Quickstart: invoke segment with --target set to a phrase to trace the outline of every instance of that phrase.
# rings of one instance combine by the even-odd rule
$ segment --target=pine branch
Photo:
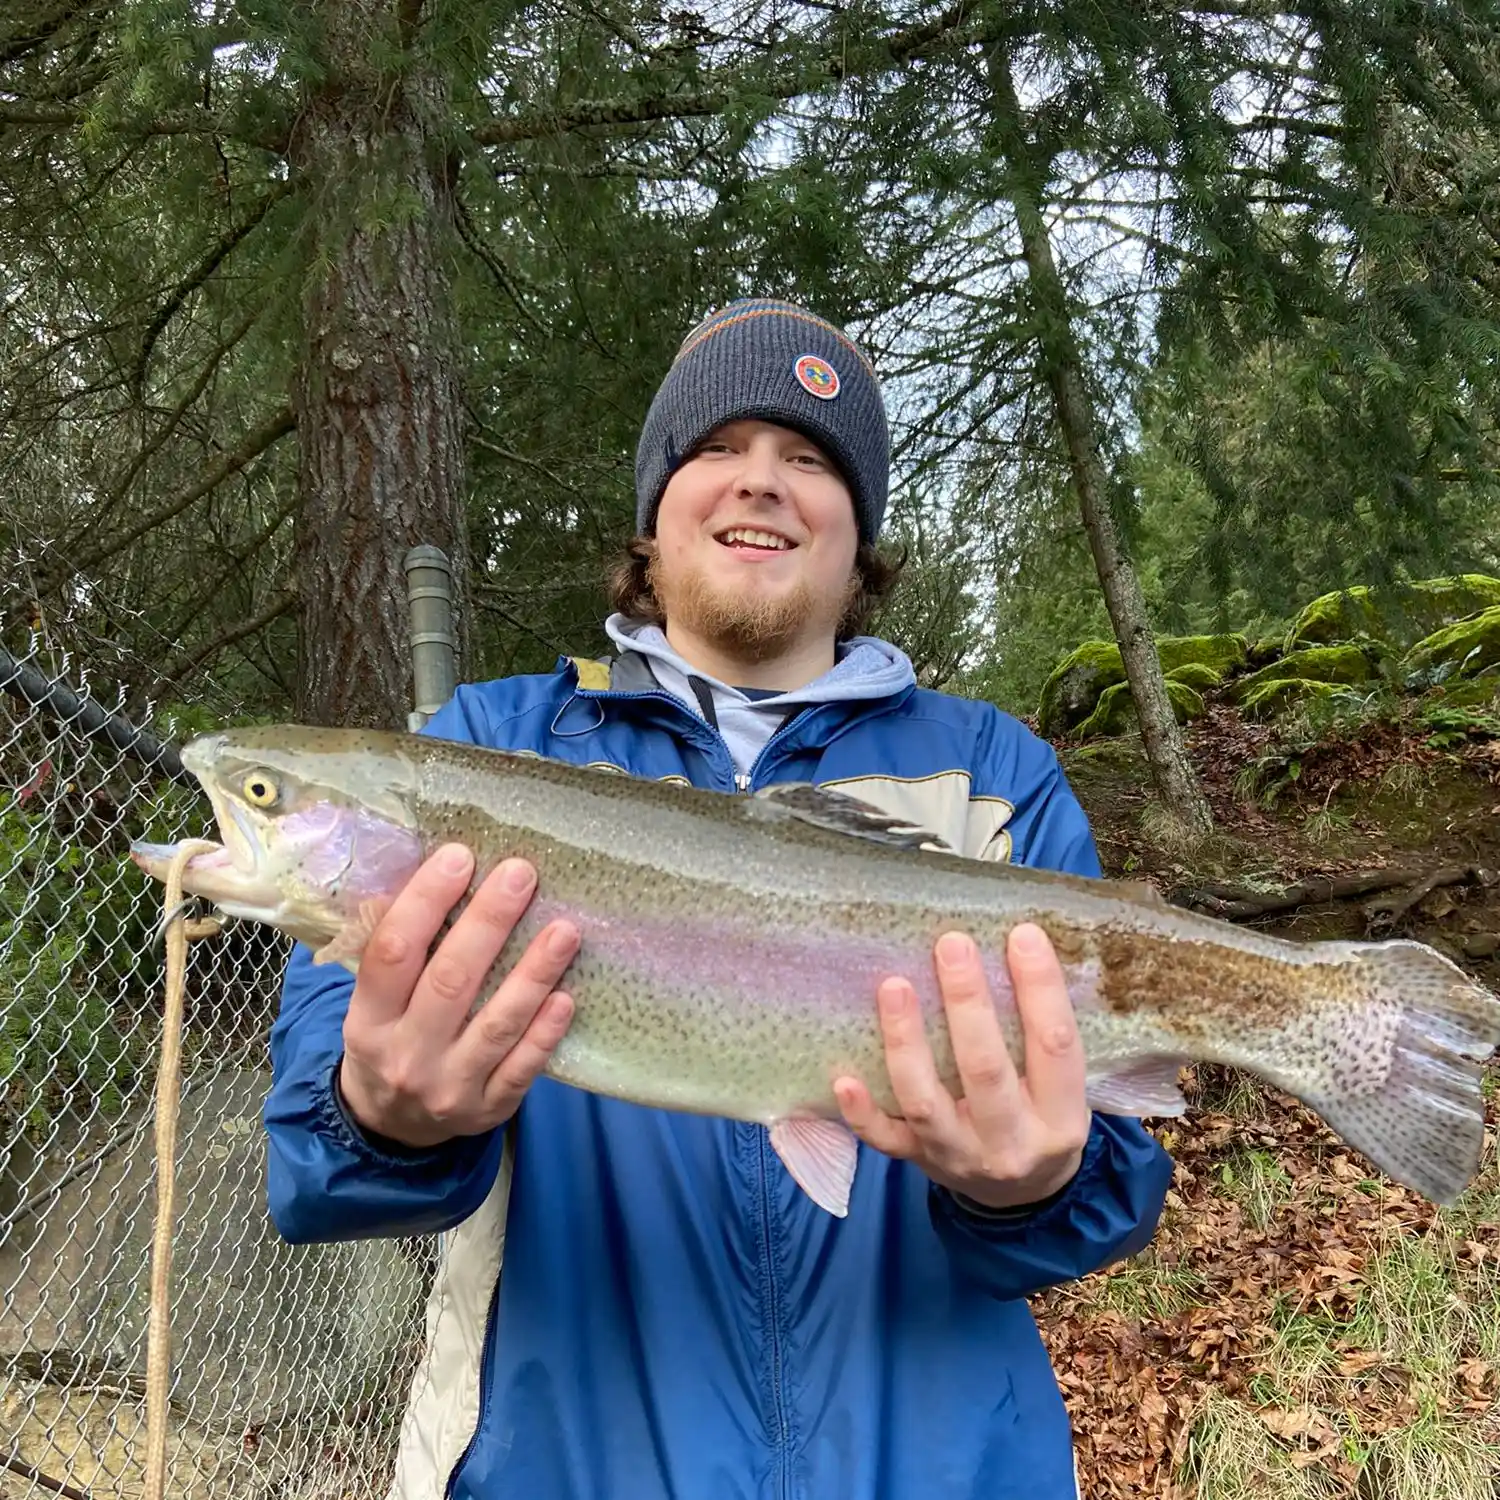
[[[58,0],[57,4],[30,20],[21,20],[17,28],[0,39],[0,66],[19,61],[42,48],[72,21],[82,14],[101,9],[107,11],[113,8],[113,0],[109,0],[101,7],[98,0]]]
[[[289,589],[278,594],[255,615],[227,626],[202,644],[170,660],[156,681],[156,690],[174,683],[232,644],[257,633],[267,625],[294,609],[299,603],[298,593]]]
[[[462,198],[455,198],[455,213],[454,220],[459,236],[478,258],[519,312],[534,329],[545,335],[546,330],[534,312],[522,301],[514,279],[501,261],[483,240]]]
[[[294,489],[288,498],[278,507],[258,530],[227,553],[227,563],[189,603],[162,633],[169,639],[177,639],[204,610],[248,559],[255,555],[300,508],[300,496]]]
[[[141,536],[186,510],[213,490],[226,479],[241,471],[295,426],[295,416],[289,407],[284,407],[246,437],[239,447],[221,457],[194,485],[144,516],[122,533],[80,554],[69,557],[45,582],[54,588],[81,572],[87,571],[117,555]]]
[[[297,190],[292,182],[284,181],[276,185],[261,198],[249,216],[214,245],[189,275],[175,287],[150,321],[143,336],[141,348],[130,376],[130,383],[138,392],[144,382],[146,367],[158,338],[177,311],[192,292],[202,287],[228,256],[260,223],[273,206]]]
[[[742,70],[725,69],[710,77],[709,86],[698,90],[579,101],[554,109],[531,111],[477,125],[469,134],[481,146],[511,144],[592,129],[608,129],[678,119],[700,118],[720,113],[738,96],[748,93],[783,101],[879,68],[883,69],[922,56],[941,41],[945,50],[1001,39],[1019,22],[1003,25],[995,21],[977,27],[965,25],[969,6],[961,0],[931,20],[888,36],[869,49],[872,64],[850,67],[843,49],[777,78],[750,79]]]
[[[223,357],[235,347],[264,312],[262,305],[253,309],[221,344],[211,352],[196,380],[149,441],[144,444],[131,461],[125,472],[112,487],[88,522],[90,529],[95,529],[127,493],[143,467],[159,450],[177,428],[183,417],[199,398],[216,372]]]
[[[285,150],[285,130],[273,134],[250,134],[236,127],[231,118],[215,116],[202,111],[190,110],[142,120],[120,120],[118,127],[121,134],[142,137],[156,137],[194,135],[230,139],[247,146],[279,153]],[[7,127],[48,126],[65,129],[82,125],[87,117],[87,110],[32,101],[0,99],[0,133]]]

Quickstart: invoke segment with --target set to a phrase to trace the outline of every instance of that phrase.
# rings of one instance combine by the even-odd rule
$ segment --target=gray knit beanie
[[[685,338],[650,408],[639,441],[636,460],[637,528],[643,536],[652,533],[661,496],[672,474],[713,430],[733,420],[759,419],[795,429],[819,445],[840,470],[851,491],[861,541],[873,543],[880,531],[888,499],[889,433],[883,398],[872,365],[856,345],[836,326],[793,303],[748,298],[730,304],[707,317]]]

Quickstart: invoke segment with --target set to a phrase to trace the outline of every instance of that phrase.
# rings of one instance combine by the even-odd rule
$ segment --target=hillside
[[[1040,1299],[1038,1310],[1070,1401],[1086,1496],[1230,1500],[1493,1500],[1500,1491],[1500,1195],[1493,1086],[1486,1160],[1480,1179],[1455,1209],[1442,1212],[1383,1180],[1294,1101],[1217,1069],[1188,1077],[1189,1115],[1153,1125],[1178,1165],[1159,1237],[1137,1262]],[[1212,691],[1184,734],[1219,821],[1216,837],[1195,849],[1165,844],[1136,736],[1056,741],[1069,777],[1092,819],[1107,874],[1148,878],[1174,900],[1226,912],[1225,901],[1294,905],[1245,921],[1295,939],[1410,936],[1435,945],[1500,991],[1500,702],[1435,712],[1442,694],[1354,698],[1320,718],[1263,723],[1242,716],[1229,690]],[[1313,884],[1387,871],[1385,888],[1334,900]]]

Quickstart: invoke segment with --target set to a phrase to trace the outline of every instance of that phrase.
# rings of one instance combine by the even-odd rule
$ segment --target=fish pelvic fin
[[[1436,950],[1413,941],[1344,945],[1346,954],[1367,968],[1365,1005],[1350,1018],[1349,1034],[1340,1050],[1343,1065],[1327,1069],[1330,1086],[1321,1092],[1295,1091],[1335,1132],[1390,1177],[1440,1205],[1451,1205],[1478,1174],[1486,1126],[1481,1086],[1484,1061],[1500,1043],[1500,1000]]]
[[[837,1217],[847,1217],[849,1199],[857,1163],[858,1141],[849,1129],[838,1121],[814,1117],[788,1117],[776,1121],[769,1128],[770,1142],[796,1182],[817,1205]]]
[[[338,962],[351,972],[357,973],[359,962],[375,928],[393,903],[393,897],[368,898],[360,903],[357,916],[346,923],[329,942],[316,949],[312,956],[312,961],[315,966]]]

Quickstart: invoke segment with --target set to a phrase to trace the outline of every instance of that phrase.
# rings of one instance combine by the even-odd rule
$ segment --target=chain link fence
[[[59,667],[34,644],[20,657],[0,652],[0,1370],[0,1500],[40,1500],[55,1495],[132,1499],[142,1493],[146,1434],[144,1374],[155,1185],[153,1115],[164,975],[160,891],[127,858],[132,836],[166,841],[211,831],[209,804],[182,770],[169,741],[172,725],[137,724],[90,696],[86,673]],[[420,1353],[430,1248],[424,1241],[293,1247],[282,1244],[265,1212],[265,1140],[259,1113],[270,1081],[267,1045],[288,944],[274,933],[242,923],[189,949],[172,1286],[172,1410],[167,1493],[190,1500],[357,1500],[385,1494],[411,1374]]]

